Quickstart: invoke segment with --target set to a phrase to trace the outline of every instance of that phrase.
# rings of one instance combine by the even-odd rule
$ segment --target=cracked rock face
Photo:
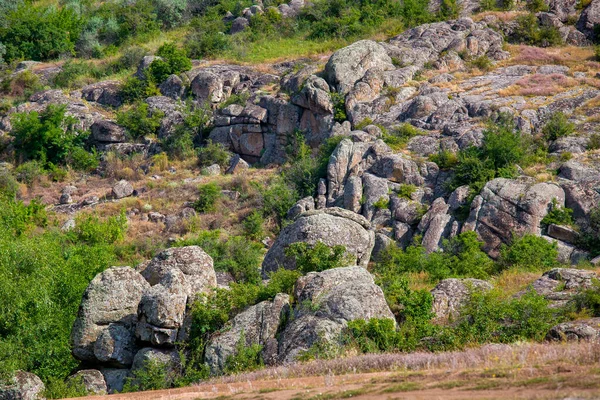
[[[490,256],[495,257],[499,254],[499,248],[502,243],[509,243],[513,236],[528,234],[541,235],[540,222],[549,211],[554,199],[559,206],[564,207],[565,193],[561,187],[552,183],[539,183],[535,184],[525,181],[512,180],[503,178],[497,178],[487,183],[482,190],[481,195],[476,198],[471,207],[471,212],[463,230],[475,230],[484,242],[484,249]]]

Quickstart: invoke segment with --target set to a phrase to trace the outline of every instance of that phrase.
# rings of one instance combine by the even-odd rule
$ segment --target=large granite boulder
[[[45,390],[45,386],[39,377],[31,373],[23,371],[16,371],[10,383],[6,385],[0,385],[0,400],[42,400],[44,399],[43,395]]]
[[[236,355],[240,340],[244,340],[243,346],[250,346],[254,344],[260,344],[265,350],[269,345],[269,341],[274,341],[281,323],[286,320],[289,312],[290,302],[289,295],[279,294],[271,301],[264,301],[247,309],[233,318],[223,330],[212,337],[205,350],[205,361],[210,367],[212,373],[217,374],[221,372],[226,365],[228,357]],[[270,358],[276,358],[277,354],[269,354]]]
[[[487,291],[492,289],[492,285],[488,282],[483,280],[467,278],[467,279],[448,278],[439,282],[431,292],[433,299],[433,304],[432,308],[437,322],[445,322],[450,319],[458,317],[461,309],[468,297],[471,291]]]
[[[72,353],[74,357],[82,361],[99,362],[120,367],[131,365],[136,349],[134,333],[137,320],[137,308],[144,292],[150,286],[142,276],[130,267],[113,267],[97,275],[91,282],[85,292],[71,334]]]
[[[281,268],[290,269],[296,269],[295,260],[285,254],[286,248],[294,243],[302,242],[313,245],[320,241],[329,246],[341,245],[345,247],[348,255],[353,258],[359,266],[367,267],[374,244],[374,234],[368,221],[363,217],[350,211],[335,207],[311,211],[302,214],[291,224],[284,228],[266,255],[262,265],[263,276],[268,276],[268,274]]]
[[[326,270],[318,273],[312,272],[298,279],[294,292],[297,306],[294,310],[294,318],[286,327],[281,334],[279,342],[279,361],[285,363],[292,362],[314,345],[321,341],[328,345],[339,345],[342,332],[348,321],[359,319],[368,320],[372,318],[388,318],[394,320],[394,316],[387,304],[382,289],[375,284],[372,276],[366,269],[356,266]]]
[[[481,194],[472,203],[469,217],[462,230],[475,230],[484,242],[484,249],[491,257],[497,257],[501,244],[510,242],[513,237],[525,234],[541,234],[540,223],[550,210],[554,201],[560,207],[564,207],[565,201],[565,193],[561,187],[552,183],[536,183],[524,180],[514,180],[502,178],[497,178],[487,183],[482,190]]]
[[[82,370],[69,377],[67,381],[69,383],[77,385],[81,385],[89,395],[105,395],[108,391],[106,382],[104,376],[101,371],[93,369],[85,369],[87,370]]]

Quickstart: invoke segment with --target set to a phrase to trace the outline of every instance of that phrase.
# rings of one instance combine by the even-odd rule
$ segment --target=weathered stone
[[[81,89],[82,97],[86,100],[113,107],[120,107],[123,103],[120,93],[120,82],[116,81],[104,81],[85,86]]]
[[[218,103],[225,99],[225,95],[223,89],[224,84],[221,78],[213,72],[206,70],[201,70],[191,82],[191,91],[198,102],[202,103],[206,102],[213,103]]]
[[[106,382],[104,377],[101,371],[93,369],[85,369],[87,370],[82,370],[73,375],[68,378],[68,382],[72,382],[75,384],[81,384],[85,389],[87,394],[92,395],[105,395],[108,391]]]
[[[107,392],[110,394],[122,392],[127,378],[129,374],[129,369],[122,369],[106,368],[101,370],[105,380],[107,388]]]
[[[546,339],[552,341],[578,341],[582,340],[591,341],[600,339],[600,318],[590,318],[592,319],[574,321],[562,323],[555,326],[548,332]]]
[[[184,96],[186,87],[184,83],[180,77],[176,75],[170,75],[164,82],[160,84],[159,89],[162,95],[176,100],[180,99]]]
[[[236,174],[241,173],[249,168],[249,164],[245,161],[238,155],[236,153],[231,159],[230,163],[230,167],[227,169],[226,174]]]
[[[571,228],[567,226],[558,225],[554,224],[550,224],[548,227],[548,235],[553,238],[558,239],[565,242],[573,244],[577,243],[580,236],[578,232]]]
[[[295,319],[289,323],[281,334],[279,345],[279,362],[291,362],[318,342],[328,346],[340,345],[341,333],[347,322],[358,319],[384,318],[395,319],[387,304],[381,288],[374,284],[373,278],[367,270],[361,267],[345,267],[332,269],[317,273],[312,272],[305,276],[298,279],[294,292],[294,297],[297,301],[297,305],[294,311]]]
[[[433,299],[433,310],[436,322],[445,322],[459,316],[460,309],[468,298],[471,291],[487,291],[492,289],[492,285],[486,281],[475,279],[461,279],[449,278],[439,282],[431,292]]]
[[[43,394],[44,396],[45,387],[40,378],[31,373],[23,371],[16,371],[14,375],[7,385],[0,385],[0,400],[44,400]]]
[[[232,25],[230,30],[230,34],[234,35],[235,34],[243,31],[249,26],[249,22],[247,18],[239,17],[234,20],[233,19]]]
[[[155,60],[162,60],[162,57],[154,56],[144,56],[142,60],[140,62],[137,68],[137,70],[135,76],[138,78],[143,80],[146,79],[145,73],[146,71]]]
[[[537,279],[532,285],[533,290],[538,294],[543,296],[550,301],[552,307],[559,307],[565,305],[576,294],[578,290],[584,289],[592,287],[593,280],[598,278],[595,272],[570,268],[555,268],[544,273],[541,278]]]
[[[113,267],[97,275],[92,281],[85,292],[71,334],[72,351],[75,358],[84,361],[96,361],[100,355],[101,361],[122,366],[130,365],[133,359],[132,348],[134,327],[137,322],[137,308],[143,293],[149,286],[142,276],[131,268],[127,267]],[[102,343],[111,343],[110,349]]]
[[[315,202],[313,197],[309,196],[300,200],[293,206],[288,210],[287,215],[288,220],[294,220],[298,216],[305,212],[315,210]]]
[[[285,249],[293,243],[303,242],[313,245],[319,241],[329,246],[341,245],[345,247],[348,256],[353,258],[357,264],[365,267],[369,261],[374,242],[374,233],[369,230],[371,224],[363,217],[350,211],[339,208],[326,208],[305,213],[298,217],[294,223],[284,228],[266,255],[262,265],[263,276],[282,267],[288,269],[296,269],[295,259],[285,256]]]
[[[134,191],[133,187],[128,181],[124,180],[119,180],[112,188],[112,194],[115,199],[120,199],[131,196],[132,195]]]
[[[125,130],[114,122],[107,120],[99,120],[92,124],[90,128],[91,132],[91,140],[96,143],[118,143],[126,141]]]
[[[271,301],[264,301],[247,309],[243,312],[235,316],[222,332],[212,337],[205,350],[205,361],[210,367],[212,373],[220,373],[226,365],[227,358],[236,354],[240,341],[244,340],[243,346],[250,346],[256,344],[264,346],[272,339],[274,339],[282,321],[286,319],[289,312],[290,303],[289,296],[284,294],[279,294]],[[270,355],[276,358],[277,354]]]

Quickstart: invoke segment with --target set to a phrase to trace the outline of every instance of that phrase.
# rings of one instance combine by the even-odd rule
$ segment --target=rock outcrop
[[[5,385],[0,385],[0,399],[5,400],[45,400],[44,396],[45,386],[39,377],[31,373],[23,371],[16,371],[9,384]]]
[[[548,332],[546,339],[552,341],[569,341],[567,342],[584,340],[589,341],[597,341],[600,337],[600,318],[590,318],[592,319],[574,321],[562,323],[555,326]]]
[[[460,309],[468,298],[471,291],[487,291],[492,289],[492,285],[486,281],[475,279],[461,279],[449,278],[439,282],[431,292],[433,299],[433,311],[435,315],[435,319],[439,322],[445,322],[459,316]]]
[[[341,245],[345,247],[347,254],[355,260],[359,266],[367,267],[374,244],[374,232],[370,230],[370,224],[364,217],[344,209],[334,207],[321,210],[310,211],[300,215],[294,223],[284,228],[266,255],[262,265],[262,271],[265,278],[270,273],[280,268],[291,269],[296,269],[295,259],[286,256],[285,252],[287,247],[294,243],[303,242],[312,245],[320,241],[329,246]]]

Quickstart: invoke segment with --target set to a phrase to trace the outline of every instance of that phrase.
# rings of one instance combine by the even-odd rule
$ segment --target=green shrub
[[[147,77],[157,84],[161,83],[173,74],[177,75],[192,68],[191,60],[186,56],[184,52],[176,47],[174,43],[164,43],[157,51],[156,55],[162,58],[153,61],[146,72]]]
[[[396,330],[394,321],[390,319],[383,319],[373,318],[367,321],[359,320],[349,321],[347,329],[350,336],[347,340],[347,345],[357,346],[362,353],[369,353],[390,352],[398,349],[402,344],[403,339]]]
[[[246,345],[245,335],[242,335],[236,346],[234,354],[228,356],[225,362],[223,372],[227,374],[235,374],[243,372],[252,371],[260,368],[264,366],[264,364],[261,356],[262,346],[256,343],[249,346]]]
[[[593,280],[592,287],[581,290],[580,292],[576,294],[573,300],[573,304],[576,311],[579,312],[587,311],[591,316],[596,317],[600,317],[600,282],[597,280]]]
[[[526,4],[526,6],[527,10],[533,13],[541,12],[545,12],[548,11],[549,7],[548,6],[544,0],[528,0]]]
[[[98,155],[95,151],[89,152],[84,149],[80,147],[73,147],[69,153],[66,159],[66,163],[74,169],[80,171],[87,172],[91,172],[97,169],[99,165]]]
[[[218,107],[222,109],[234,104],[245,106],[250,97],[250,93],[248,92],[241,92],[243,93],[235,94],[235,93],[230,95],[224,102],[220,103]]]
[[[546,140],[553,141],[559,138],[571,135],[574,131],[575,125],[569,122],[565,114],[559,111],[554,113],[547,122],[542,129],[542,133],[546,139]]]
[[[554,46],[563,44],[562,38],[557,28],[551,26],[547,27],[540,26],[538,19],[534,13],[518,16],[516,20],[517,24],[511,37],[513,42],[522,43],[535,46],[544,47]]]
[[[75,228],[68,233],[74,241],[86,243],[91,245],[104,244],[113,244],[123,240],[127,229],[127,219],[123,210],[118,216],[109,217],[104,220],[100,220],[98,216],[94,214],[82,214],[76,217],[75,224]]]
[[[334,120],[341,123],[347,120],[345,100],[345,95],[341,93],[335,92],[331,92],[330,94],[334,107]]]
[[[488,71],[492,68],[493,64],[491,60],[486,56],[485,55],[476,58],[470,61],[469,64],[470,66],[478,69],[482,71]]]
[[[193,203],[192,207],[198,212],[203,213],[208,212],[212,212],[216,211],[216,206],[217,202],[221,197],[221,189],[216,183],[213,182],[199,186],[199,195],[197,200]]]
[[[34,183],[38,182],[45,172],[42,164],[38,161],[28,161],[18,166],[15,170],[15,176],[18,181],[27,185],[31,187]]]
[[[439,20],[447,20],[458,19],[460,12],[460,6],[456,0],[442,0],[440,4],[439,15]]]
[[[545,270],[555,266],[558,264],[557,260],[558,252],[556,243],[551,243],[540,237],[530,234],[526,234],[521,237],[515,238],[508,246],[503,245],[500,250],[499,265],[503,268],[514,267],[527,270]]]
[[[53,84],[58,87],[63,88],[72,88],[75,84],[78,78],[87,74],[90,72],[91,65],[85,62],[81,61],[77,62],[77,61],[68,60],[62,67],[59,73],[54,76],[53,80]]]
[[[417,188],[415,185],[409,184],[401,184],[399,188],[398,195],[400,197],[410,200],[412,199],[412,195],[416,192]]]
[[[206,167],[214,164],[218,164],[221,168],[225,168],[229,167],[230,160],[231,158],[231,154],[223,144],[219,143],[214,143],[209,140],[205,146],[199,148],[197,152],[198,158],[198,165],[201,167]]]
[[[286,183],[284,179],[280,177],[274,177],[265,188],[261,188],[262,206],[263,215],[275,217],[279,225],[281,226],[287,215],[288,210],[293,206],[300,197],[296,191]]]
[[[155,135],[160,127],[161,121],[164,116],[164,113],[156,110],[151,112],[147,103],[143,102],[140,102],[133,105],[132,107],[125,111],[121,111],[117,113],[117,123],[125,128],[129,136],[134,139],[139,139],[145,136],[150,136]]]
[[[127,70],[137,67],[145,56],[148,55],[148,51],[144,48],[139,46],[131,46],[124,49],[122,55],[119,57],[118,62],[122,69]]]
[[[521,132],[517,130],[511,115],[501,115],[496,124],[490,124],[484,132],[482,151],[482,157],[491,161],[494,167],[497,169],[508,167],[522,162],[527,153],[527,146]]]
[[[458,156],[454,153],[448,150],[442,150],[436,154],[434,154],[429,157],[431,161],[435,163],[443,170],[448,170],[454,168],[459,162]]]
[[[389,208],[389,199],[384,198],[386,197],[381,197],[380,199],[373,203],[373,207],[374,207],[379,210]]]
[[[224,23],[220,18],[212,18],[208,16],[193,19],[191,26],[193,30],[191,34],[186,39],[185,46],[190,57],[196,58],[215,57],[231,47],[231,38],[223,33],[227,30]]]
[[[0,168],[0,197],[14,198],[19,190],[19,184],[14,176],[8,168]]]
[[[589,141],[587,146],[588,150],[595,150],[600,149],[600,134],[596,133],[595,133],[590,136]]]
[[[263,227],[264,223],[264,219],[261,213],[257,211],[254,211],[246,217],[243,221],[244,234],[251,239],[256,240],[260,240],[264,235],[264,231]]]
[[[212,112],[207,106],[199,107],[194,106],[191,102],[187,102],[183,115],[183,124],[177,125],[172,133],[163,140],[163,146],[166,152],[172,157],[182,160],[196,155],[200,158],[200,152],[207,161],[217,159],[219,160],[218,164],[222,167],[228,166],[230,154],[226,150],[223,145],[219,145],[215,148],[213,144],[209,141],[205,148],[200,148],[197,154],[194,145],[195,140],[199,140],[210,128],[210,120],[212,116]]]
[[[560,207],[555,197],[552,201],[550,209],[546,216],[542,219],[541,223],[544,225],[556,224],[559,225],[573,225],[573,217],[572,219],[573,210],[569,208],[565,207]]]
[[[595,206],[590,212],[588,216],[587,226],[584,227],[583,235],[580,240],[580,245],[584,248],[591,252],[592,257],[600,254],[600,206]]]
[[[161,94],[158,89],[154,83],[147,80],[142,80],[135,76],[132,76],[127,78],[120,88],[120,94],[122,97],[124,102],[129,103],[133,103],[137,101],[140,101],[148,97],[159,95]]]
[[[347,252],[345,247],[341,245],[329,246],[318,240],[314,245],[312,245],[302,242],[293,243],[285,249],[285,256],[295,259],[296,268],[304,274],[315,271],[318,272],[330,269],[343,267],[355,264],[351,257]]]
[[[383,134],[382,139],[385,143],[395,150],[399,150],[405,147],[409,140],[414,137],[423,134],[420,130],[407,123],[406,123],[394,128],[391,132]]]
[[[40,114],[34,111],[29,113],[13,113],[11,134],[14,138],[13,145],[17,156],[21,161],[34,160],[42,163],[63,164],[73,149],[77,147],[81,147],[87,136],[77,131],[75,127],[77,121],[72,117],[66,115],[66,107],[51,105]]]
[[[123,390],[124,393],[131,392],[166,389],[170,387],[175,380],[176,373],[166,364],[154,359],[146,360],[142,367],[131,371],[131,375],[126,378]]]

